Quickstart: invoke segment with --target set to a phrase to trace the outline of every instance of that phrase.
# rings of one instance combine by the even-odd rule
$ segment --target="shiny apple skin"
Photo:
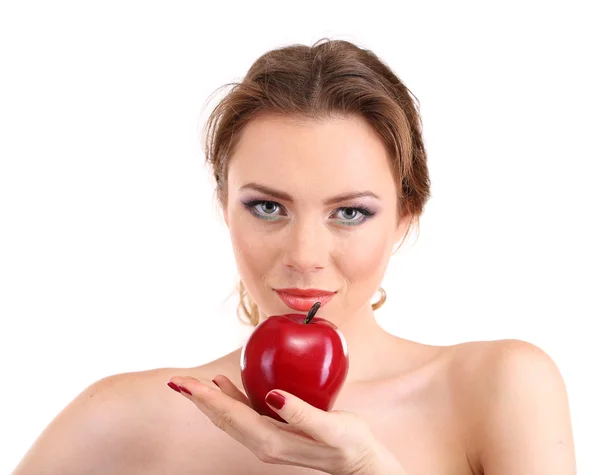
[[[257,326],[243,347],[241,355],[241,377],[244,388],[253,408],[261,414],[282,420],[265,402],[265,397],[270,390],[279,389],[289,392],[312,405],[326,411],[331,409],[347,377],[349,361],[346,343],[344,337],[334,324],[325,319],[315,317],[307,324],[303,323],[307,315],[295,314],[289,314],[269,317]]]

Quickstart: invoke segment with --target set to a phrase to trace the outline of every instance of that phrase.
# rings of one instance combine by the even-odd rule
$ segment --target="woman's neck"
[[[347,383],[367,381],[377,378],[379,369],[385,369],[386,363],[390,358],[391,352],[402,340],[384,330],[376,320],[373,310],[370,305],[346,320],[339,322],[338,327],[345,338],[348,346],[348,352],[350,360],[349,371],[347,379]]]

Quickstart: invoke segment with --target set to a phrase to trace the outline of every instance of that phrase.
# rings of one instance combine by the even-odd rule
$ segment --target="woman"
[[[271,391],[265,401],[287,424],[259,414],[249,405],[240,380],[240,350],[197,368],[167,368],[108,377],[88,387],[49,425],[16,469],[15,474],[269,474],[324,473],[341,474],[575,474],[574,452],[567,397],[562,378],[552,360],[539,348],[522,341],[474,342],[447,347],[426,346],[388,334],[375,323],[374,311],[385,302],[385,291],[379,288],[394,247],[399,246],[417,223],[429,195],[429,180],[418,110],[410,91],[374,54],[345,41],[323,41],[311,47],[295,46],[268,52],[254,63],[244,80],[233,88],[216,108],[208,121],[206,155],[216,180],[216,192],[229,229],[240,277],[240,311],[255,325],[272,315],[296,312],[320,298],[323,302],[318,315],[335,323],[345,337],[351,360],[348,376],[332,411],[323,411],[282,390]],[[320,289],[329,297],[305,298],[307,289]],[[372,306],[371,298],[379,289],[380,300]]]

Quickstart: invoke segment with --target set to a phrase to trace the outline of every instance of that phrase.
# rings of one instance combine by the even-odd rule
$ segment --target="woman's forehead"
[[[229,165],[229,182],[243,186],[244,182],[268,182],[272,185],[279,184],[279,189],[288,182],[296,182],[300,179],[336,188],[336,182],[343,188],[372,186],[391,173],[385,148],[379,137],[362,119],[351,118],[324,119],[313,121],[273,116],[257,118],[250,122],[243,131]]]

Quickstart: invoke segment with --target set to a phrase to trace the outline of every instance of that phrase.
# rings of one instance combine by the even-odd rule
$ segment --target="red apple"
[[[349,361],[346,343],[342,334],[334,324],[327,320],[314,316],[320,305],[318,301],[306,315],[300,314],[290,314],[271,316],[257,326],[243,347],[241,355],[241,377],[244,388],[253,408],[261,414],[282,420],[265,402],[265,397],[270,390],[279,389],[289,392],[312,405],[326,411],[331,409],[340,391],[348,373]]]

